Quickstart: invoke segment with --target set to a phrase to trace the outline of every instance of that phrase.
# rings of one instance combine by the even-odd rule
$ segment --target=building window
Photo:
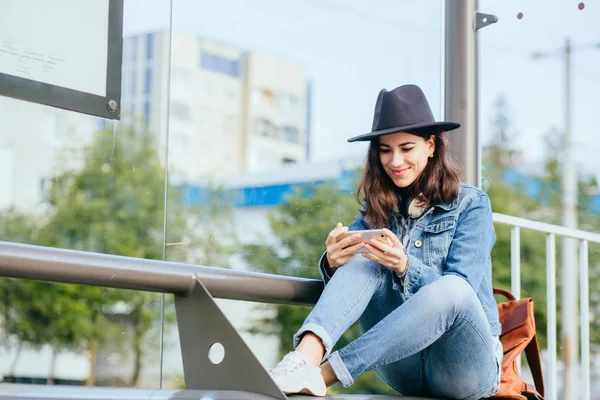
[[[3,382],[6,383],[26,384],[45,385],[49,384],[49,379],[45,378],[22,376],[5,376]],[[53,378],[52,383],[53,385],[72,386],[81,386],[85,384],[85,381],[81,380],[73,380]]]
[[[251,93],[251,104],[253,105],[257,105],[261,104],[263,95],[261,89],[253,89]]]
[[[137,91],[137,72],[138,71],[135,70],[131,71],[131,92],[132,96],[135,96]]]
[[[47,203],[51,200],[50,199],[52,184],[52,180],[48,178],[41,178],[40,181],[40,199],[41,203]]]
[[[146,60],[150,60],[152,59],[153,47],[153,35],[151,34],[147,34],[146,37]]]
[[[298,97],[295,96],[290,94],[287,94],[283,93],[285,94],[280,94],[278,97],[279,103],[279,107],[283,110],[293,110],[297,108],[299,101]]]
[[[152,69],[149,67],[147,67],[145,73],[145,93],[147,94],[151,93],[152,75]]]
[[[207,52],[202,52],[200,59],[200,66],[205,69],[215,72],[227,75],[235,78],[240,77],[241,73],[240,62],[237,60],[231,60],[221,56]]]
[[[283,136],[282,134],[283,140],[294,143],[298,143],[299,141],[299,136],[297,128],[293,126],[283,126],[282,130],[283,134]]]
[[[282,158],[282,164],[294,164],[298,162],[295,159],[287,157],[283,157],[285,158]]]
[[[135,36],[130,39],[131,50],[131,58],[132,64],[136,64],[135,63],[137,60],[138,40],[138,38],[139,37]]]
[[[262,92],[263,96],[262,101],[267,105],[274,107],[276,106],[277,97],[276,93],[270,90],[266,89],[265,88]]]
[[[145,130],[148,130],[149,128],[150,123],[151,107],[151,103],[148,101],[147,100],[144,104],[144,120]]]
[[[255,129],[256,133],[262,136],[269,137],[273,137],[273,138],[277,136],[277,130],[275,126],[269,121],[264,119],[258,119],[255,123]]]
[[[189,107],[185,104],[178,102],[171,102],[170,110],[172,118],[173,117],[182,120],[189,120],[190,118],[190,112]]]
[[[232,64],[231,67],[232,76],[236,77],[240,77],[241,75],[241,65],[239,61],[231,61]]]
[[[254,105],[263,105],[273,107],[277,107],[277,96],[275,92],[271,90],[267,89],[253,89],[251,95],[251,103]]]

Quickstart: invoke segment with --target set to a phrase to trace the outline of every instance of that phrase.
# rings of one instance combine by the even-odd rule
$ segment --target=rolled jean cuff
[[[322,327],[314,323],[309,323],[302,326],[298,332],[293,336],[293,345],[294,349],[298,346],[300,342],[302,337],[305,333],[310,332],[314,334],[320,338],[325,349],[325,353],[323,359],[326,359],[329,355],[333,347],[332,339],[327,331]]]
[[[355,382],[351,375],[349,371],[343,362],[337,351],[330,355],[328,360],[330,365],[338,380],[342,385],[344,387],[348,387],[350,386]]]

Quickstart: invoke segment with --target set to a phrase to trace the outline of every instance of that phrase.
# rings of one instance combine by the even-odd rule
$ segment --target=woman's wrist
[[[331,277],[335,271],[336,268],[331,266],[328,256],[327,255],[324,259],[323,264],[325,270]]]
[[[404,265],[401,270],[396,271],[397,276],[403,278],[406,274],[408,270],[408,254],[406,254],[406,256],[404,259]]]

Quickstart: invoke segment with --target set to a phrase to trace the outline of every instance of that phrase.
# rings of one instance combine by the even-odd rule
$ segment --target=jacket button
[[[418,241],[415,241],[414,245],[416,246],[414,247],[420,248],[422,246],[422,242],[420,240],[416,240]]]

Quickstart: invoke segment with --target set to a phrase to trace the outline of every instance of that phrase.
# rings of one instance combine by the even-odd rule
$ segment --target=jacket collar
[[[453,201],[447,203],[443,203],[435,205],[435,207],[438,207],[446,211],[450,211],[456,209],[458,205],[459,201],[458,195]]]

